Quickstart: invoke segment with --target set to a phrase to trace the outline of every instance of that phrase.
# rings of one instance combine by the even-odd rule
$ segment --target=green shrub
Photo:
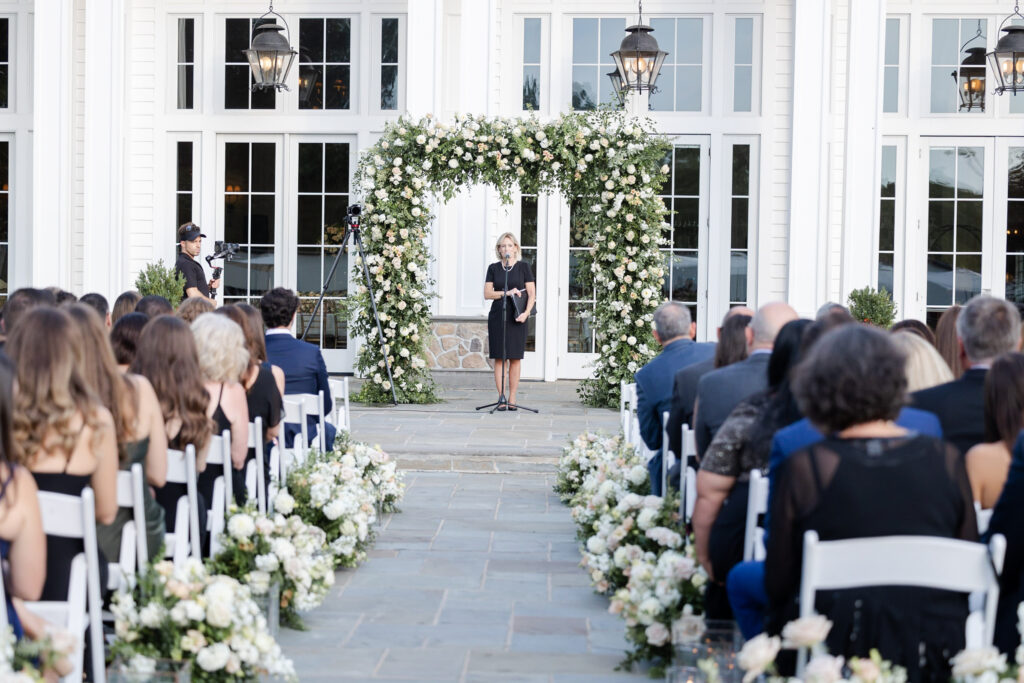
[[[173,267],[169,268],[160,259],[156,264],[148,264],[139,274],[135,283],[135,289],[144,296],[153,295],[164,296],[175,309],[183,298],[185,281],[184,276],[176,271]]]
[[[856,320],[868,323],[887,330],[894,322],[897,309],[896,305],[892,299],[891,294],[886,290],[877,291],[870,287],[851,291],[848,300],[848,305],[851,314]]]

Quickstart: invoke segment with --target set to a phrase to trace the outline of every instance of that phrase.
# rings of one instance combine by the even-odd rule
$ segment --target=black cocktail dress
[[[488,319],[489,358],[494,359],[506,358],[511,359],[523,359],[527,333],[527,324],[516,322],[516,311],[511,297],[505,304],[506,321],[506,336],[503,347],[502,332],[502,323],[503,297],[492,301]],[[526,283],[536,282],[531,267],[527,262],[517,260],[508,271],[507,290],[519,289],[522,293],[520,301],[525,305],[527,298],[525,291]],[[506,274],[502,262],[494,262],[488,268],[485,281],[493,283],[494,292],[502,292],[506,290]]]

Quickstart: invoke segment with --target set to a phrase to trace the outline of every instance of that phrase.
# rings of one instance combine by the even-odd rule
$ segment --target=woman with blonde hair
[[[96,523],[111,524],[117,512],[117,481],[118,459],[114,419],[82,375],[80,354],[73,345],[83,343],[71,318],[65,310],[45,307],[30,310],[14,329],[4,349],[16,365],[12,435],[21,452],[18,462],[31,471],[39,490],[78,496],[89,485],[95,491]],[[46,580],[41,600],[66,600],[72,559],[83,550],[81,539],[47,537]]]
[[[485,299],[492,301],[488,322],[489,357],[495,360],[494,373],[496,388],[500,394],[497,410],[516,410],[516,397],[521,371],[521,361],[524,355],[527,330],[527,320],[536,302],[535,278],[529,264],[521,260],[521,249],[517,238],[509,231],[499,237],[495,246],[495,251],[498,261],[489,265],[486,275],[484,293]]]
[[[240,382],[249,367],[249,353],[246,348],[244,333],[237,323],[224,316],[208,313],[199,316],[190,327],[195,339],[200,371],[210,401],[207,413],[216,423],[216,433],[220,434],[225,430],[230,430],[232,467],[237,470],[244,469],[248,448],[248,408],[245,390]],[[218,475],[210,468],[200,478],[200,489],[206,496],[212,496],[213,483]]]
[[[906,331],[898,331],[891,334],[892,341],[906,354],[906,364],[907,392],[911,393],[949,382],[954,379],[952,372],[946,362],[933,345],[917,333]]]

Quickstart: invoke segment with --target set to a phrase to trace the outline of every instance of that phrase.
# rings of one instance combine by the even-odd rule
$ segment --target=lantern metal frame
[[[243,51],[247,58],[255,82],[251,87],[252,91],[263,89],[290,90],[286,82],[298,53],[290,44],[290,29],[284,17],[275,11],[271,0],[268,11],[254,21],[249,49]],[[281,20],[283,27],[279,25],[274,17]]]
[[[654,30],[651,26],[645,25],[642,18],[642,0],[639,4],[638,23],[626,29],[627,35],[622,41],[618,50],[611,53],[618,75],[623,86],[622,90],[652,91],[660,72],[661,67],[668,53],[660,48],[656,40],[651,34]]]
[[[986,88],[985,57],[985,47],[972,47],[965,50],[975,40],[984,39],[980,19],[975,34],[961,45],[958,55],[968,53],[961,62],[959,67],[951,73],[959,98],[959,111],[972,111],[976,110],[985,111]]]
[[[1024,22],[1024,17],[1019,10],[1019,2],[1015,2],[1013,13],[1004,18],[999,27],[999,31],[1005,33],[998,41],[995,48],[987,54],[991,69],[998,84],[994,91],[997,96],[1009,92],[1015,95],[1024,91],[1024,26],[1015,24],[1006,26],[1008,21],[1017,18]]]

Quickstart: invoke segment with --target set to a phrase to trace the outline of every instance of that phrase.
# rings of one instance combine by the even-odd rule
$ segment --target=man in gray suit
[[[698,383],[695,407],[695,438],[698,457],[702,457],[718,430],[732,411],[740,402],[767,387],[767,368],[775,338],[782,327],[787,323],[798,318],[796,311],[784,302],[767,303],[759,309],[746,329],[749,357],[745,360],[713,371],[703,376]]]

